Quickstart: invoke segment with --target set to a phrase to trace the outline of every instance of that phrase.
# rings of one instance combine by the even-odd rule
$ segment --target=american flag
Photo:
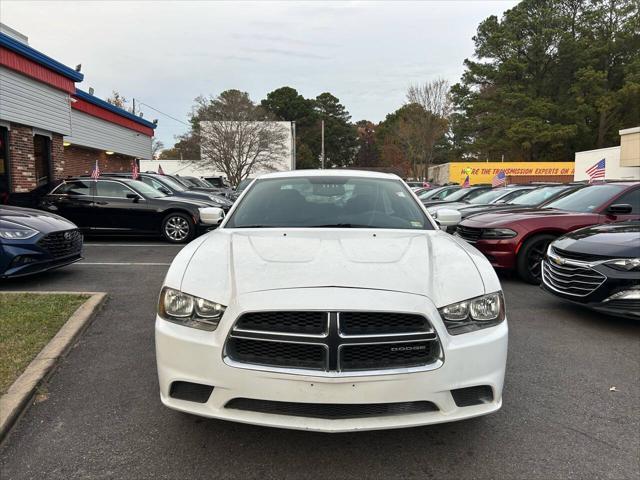
[[[100,175],[100,171],[98,163],[98,160],[96,160],[94,169],[92,170],[91,174],[91,178],[95,180],[97,180],[98,179]]]
[[[469,175],[467,175],[464,181],[461,183],[461,187],[464,188],[468,188],[470,185],[470,179]]]
[[[132,179],[136,180],[137,179],[139,178],[139,170],[138,163],[136,160],[132,160]]]
[[[500,185],[506,184],[506,176],[505,172],[502,170],[492,178],[492,187],[496,187]]]
[[[605,178],[605,157],[588,169],[586,170],[586,174],[588,175],[590,184],[596,180]]]
[[[157,173],[161,175],[164,175],[164,172],[160,164],[159,164],[158,168],[158,172]]]

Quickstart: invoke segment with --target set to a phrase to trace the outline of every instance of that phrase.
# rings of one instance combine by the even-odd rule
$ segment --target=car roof
[[[337,169],[326,169],[324,170],[318,169],[308,170],[297,170],[264,174],[257,177],[259,179],[282,178],[309,177],[320,177],[324,176],[331,177],[348,177],[371,178],[376,178],[401,180],[399,176],[393,174],[378,172],[359,170]]]

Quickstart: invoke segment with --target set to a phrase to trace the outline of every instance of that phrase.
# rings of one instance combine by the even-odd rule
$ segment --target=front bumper
[[[507,323],[483,330],[456,336],[448,335],[432,302],[421,296],[390,292],[334,288],[268,291],[241,295],[227,309],[217,331],[209,332],[189,328],[156,318],[156,351],[161,400],[167,407],[202,416],[268,426],[329,432],[380,429],[415,426],[460,420],[490,413],[500,409],[507,351]],[[400,311],[426,314],[437,331],[444,354],[443,362],[439,368],[420,371],[387,373],[380,371],[370,375],[338,373],[333,375],[284,373],[229,365],[223,358],[223,348],[228,332],[240,314],[247,311],[300,309],[387,311]],[[438,407],[438,411],[360,418],[338,419],[313,418],[224,408],[228,402],[238,398],[286,402],[326,404],[367,404],[430,401]],[[204,404],[170,397],[171,384],[176,381],[189,382],[213,386],[213,392]],[[450,390],[480,385],[491,386],[494,400],[479,405],[457,407]]]
[[[23,242],[14,244],[4,243],[0,246],[0,279],[15,278],[30,275],[65,266],[78,261],[82,259],[81,250],[65,256],[56,258],[40,247],[36,244]]]
[[[590,267],[605,277],[605,281],[592,292],[587,295],[582,296],[570,295],[555,288],[547,282],[544,276],[540,285],[542,289],[553,295],[573,303],[578,304],[602,313],[609,315],[640,320],[640,300],[608,300],[614,293],[635,289],[640,289],[640,272],[624,272],[611,268],[603,264]],[[544,259],[542,268],[547,268],[548,259]]]

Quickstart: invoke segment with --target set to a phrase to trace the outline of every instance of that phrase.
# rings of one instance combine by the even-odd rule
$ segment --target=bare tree
[[[163,142],[159,140],[154,137],[152,140],[151,149],[152,147],[152,158],[154,159],[158,159],[161,152],[164,148],[164,146]]]
[[[238,185],[241,180],[248,177],[257,166],[267,170],[274,168],[274,164],[286,154],[288,131],[284,124],[272,121],[262,108],[253,104],[247,93],[236,90],[228,90],[213,98],[200,97],[196,99],[196,106],[192,115],[193,132],[200,142],[201,159],[194,162],[200,166],[212,168],[225,174],[232,185]]]
[[[425,181],[428,177],[428,169],[431,163],[433,156],[434,145],[447,131],[449,117],[452,111],[452,103],[449,92],[451,88],[446,80],[440,78],[435,80],[409,86],[406,97],[409,104],[414,104],[420,107],[420,114],[411,118],[415,122],[411,127],[412,137],[419,139],[419,144],[414,146],[414,150],[418,150],[423,162],[423,174]]]
[[[232,185],[238,185],[241,180],[248,177],[257,166],[267,170],[274,169],[273,164],[282,158],[286,153],[287,132],[281,123],[268,121],[205,121],[200,123],[200,137],[201,159],[195,162],[203,166],[212,167],[216,170],[224,173]]]

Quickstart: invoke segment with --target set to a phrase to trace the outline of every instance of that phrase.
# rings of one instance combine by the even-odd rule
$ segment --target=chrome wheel
[[[178,242],[184,241],[190,234],[190,226],[186,219],[180,216],[171,216],[165,223],[164,230],[165,234],[170,240]]]

